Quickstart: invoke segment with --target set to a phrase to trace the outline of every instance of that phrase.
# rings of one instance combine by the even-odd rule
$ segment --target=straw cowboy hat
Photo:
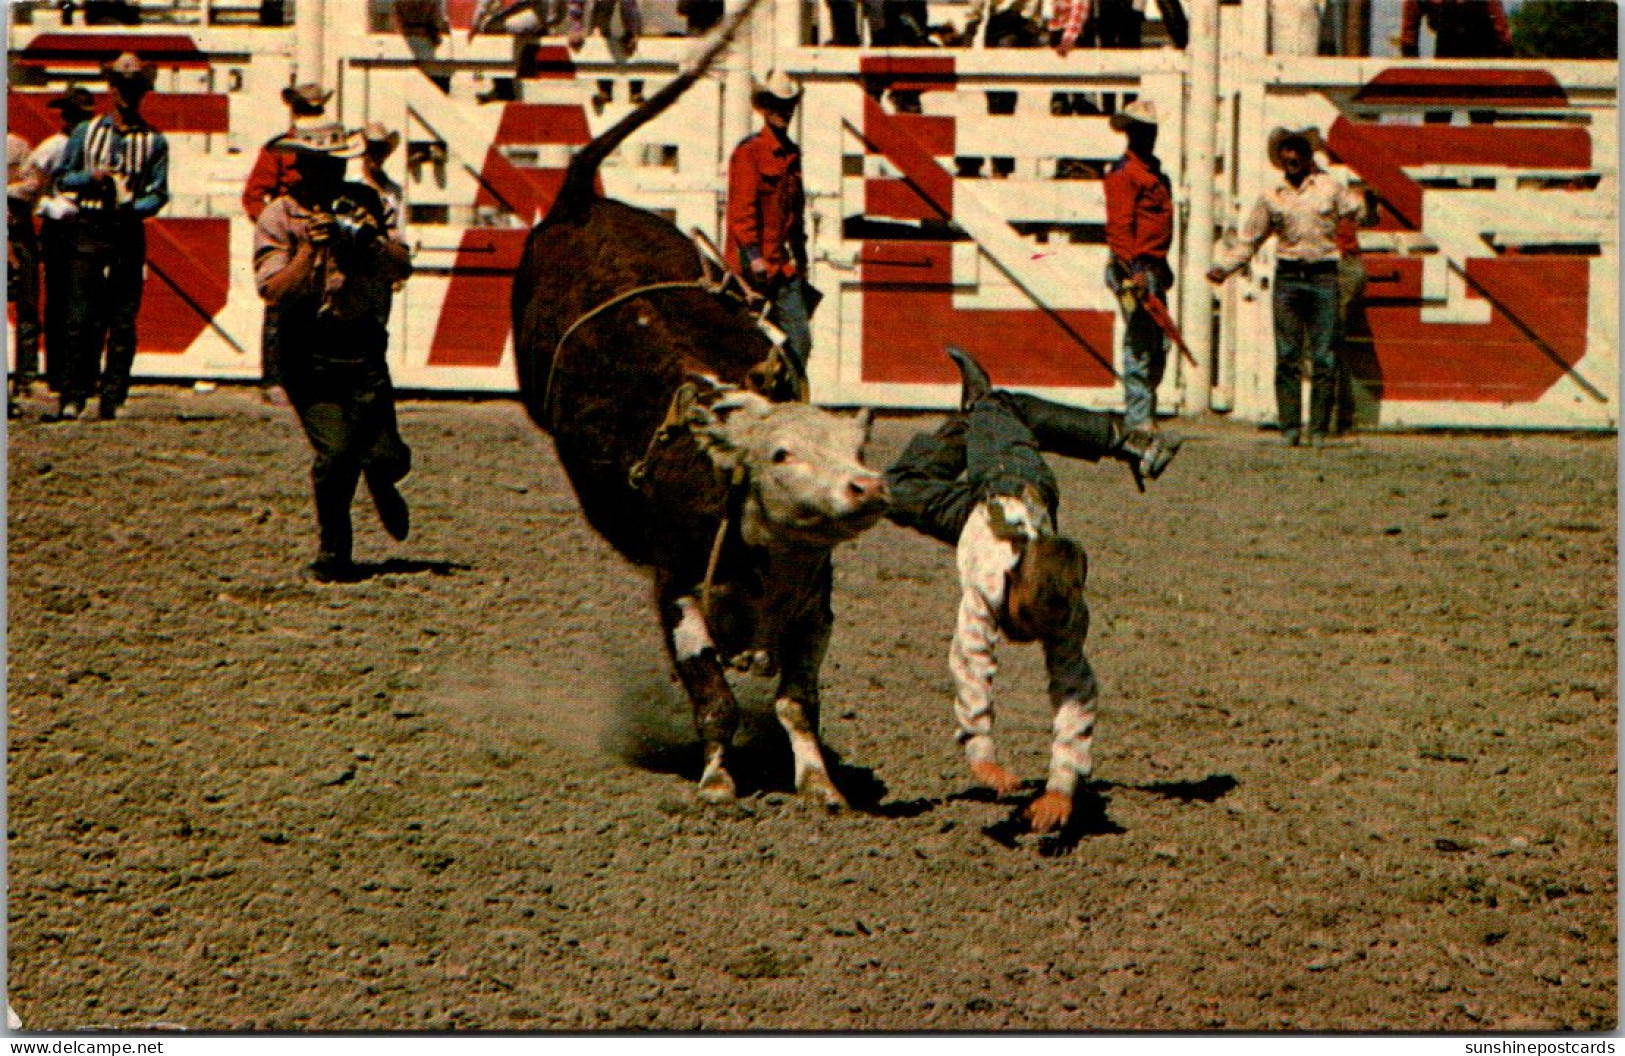
[[[752,98],[754,104],[781,107],[792,106],[798,101],[802,91],[801,86],[782,71],[775,70],[770,72],[765,80],[755,86]]]
[[[347,130],[337,121],[296,121],[289,131],[277,137],[267,145],[271,150],[296,153],[319,154],[346,159],[358,157],[365,151],[365,142],[360,132]]]
[[[387,129],[380,122],[374,121],[364,126],[362,134],[367,152],[379,158],[388,158],[397,148],[401,138],[399,131]]]
[[[1124,131],[1132,124],[1136,123],[1154,126],[1158,124],[1157,116],[1154,104],[1149,100],[1135,99],[1118,112],[1111,115],[1109,122],[1111,128],[1118,131]]]
[[[297,115],[317,115],[323,113],[327,102],[333,94],[332,90],[323,90],[317,83],[306,83],[300,85],[285,87],[280,94],[284,102]]]
[[[140,83],[150,88],[155,80],[155,70],[152,65],[143,61],[134,52],[124,52],[115,59],[102,67],[103,74],[110,81],[118,81],[126,83]]]
[[[1286,141],[1295,137],[1303,139],[1309,144],[1311,161],[1315,154],[1326,150],[1319,128],[1312,126],[1300,129],[1290,129],[1283,127],[1277,127],[1270,132],[1267,141],[1267,154],[1269,162],[1278,169],[1283,168],[1279,152]]]
[[[67,113],[91,114],[95,110],[95,98],[88,89],[75,85],[68,88],[62,95],[47,102],[46,106]]]

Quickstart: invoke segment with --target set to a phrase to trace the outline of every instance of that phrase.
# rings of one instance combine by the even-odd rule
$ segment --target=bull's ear
[[[746,438],[750,426],[760,419],[772,403],[755,393],[735,390],[708,404],[696,403],[689,412],[688,419],[691,430],[699,446],[719,468],[727,472],[735,471],[743,465],[748,447]]]
[[[710,409],[719,417],[725,421],[740,411],[744,411],[752,418],[759,418],[765,415],[772,405],[770,400],[758,393],[747,390],[733,390],[726,393],[709,405]]]

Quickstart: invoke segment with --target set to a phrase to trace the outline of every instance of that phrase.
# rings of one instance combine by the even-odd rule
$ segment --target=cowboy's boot
[[[1122,433],[1112,453],[1113,457],[1128,464],[1140,492],[1145,492],[1145,478],[1155,480],[1162,475],[1184,442],[1182,438],[1156,433],[1143,429],[1134,429]],[[1122,428],[1120,418],[1114,424],[1118,430]]]
[[[993,389],[993,385],[987,373],[969,352],[954,346],[947,346],[946,353],[960,371],[962,379],[960,410],[968,411],[976,401]]]
[[[1309,441],[1312,446],[1321,446],[1327,441],[1331,428],[1335,392],[1333,377],[1312,379],[1309,424]]]

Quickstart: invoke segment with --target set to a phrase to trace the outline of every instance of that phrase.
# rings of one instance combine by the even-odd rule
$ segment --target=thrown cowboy
[[[1048,452],[1094,461],[1107,457],[1129,463],[1137,479],[1160,476],[1176,453],[1180,442],[1142,433],[1126,434],[1119,416],[1069,407],[1027,394],[993,388],[985,372],[966,352],[948,349],[963,376],[960,410],[933,433],[918,433],[884,475],[892,500],[889,518],[956,548],[962,592],[949,662],[956,685],[957,736],[974,779],[1002,796],[1015,792],[1021,781],[997,759],[993,736],[995,652],[1001,635],[1017,642],[1039,642],[1043,648],[1054,714],[1050,769],[1044,791],[1025,811],[1033,831],[1043,833],[1063,827],[1071,816],[1074,796],[1091,774],[1096,680],[1084,650],[1090,615],[1084,594],[1088,560],[1081,544],[1055,533],[1060,490],[1042,454]]]

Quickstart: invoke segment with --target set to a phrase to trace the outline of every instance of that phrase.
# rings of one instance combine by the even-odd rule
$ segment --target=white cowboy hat
[[[776,70],[770,72],[764,81],[756,85],[753,94],[753,101],[783,106],[796,103],[799,99],[802,90],[800,85],[782,71]]]
[[[1118,131],[1123,131],[1132,123],[1137,123],[1156,126],[1158,122],[1155,106],[1151,100],[1135,99],[1109,118],[1110,127]]]
[[[365,151],[365,140],[359,131],[346,130],[338,121],[308,120],[295,120],[293,127],[267,144],[268,148],[275,151],[321,154],[344,159],[359,157]]]
[[[388,129],[380,122],[372,121],[365,125],[361,131],[368,152],[387,159],[397,148],[402,137],[399,131]]]

